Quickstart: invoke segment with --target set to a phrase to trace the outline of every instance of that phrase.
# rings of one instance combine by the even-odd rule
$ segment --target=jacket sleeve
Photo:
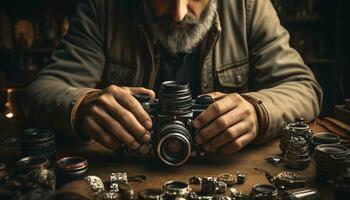
[[[103,51],[103,37],[101,21],[100,17],[103,16],[97,7],[95,1],[91,0],[83,0],[77,6],[75,14],[71,19],[71,24],[69,32],[61,41],[58,47],[52,55],[53,63],[47,66],[40,72],[35,80],[26,88],[25,93],[24,111],[27,117],[35,126],[53,129],[56,133],[74,135],[74,130],[72,122],[72,111],[76,103],[89,93],[95,90],[96,85],[100,82],[105,63]]]
[[[323,95],[322,91],[310,69],[304,63],[301,57],[294,49],[289,46],[289,34],[281,25],[276,12],[269,0],[247,0],[248,11],[248,37],[250,52],[251,75],[250,80],[250,87],[252,92],[244,94],[258,105],[258,118],[261,118],[261,124],[259,133],[255,142],[257,143],[269,141],[273,138],[278,136],[279,129],[283,121],[290,122],[296,120],[297,117],[303,117],[307,123],[313,120],[319,115]]]

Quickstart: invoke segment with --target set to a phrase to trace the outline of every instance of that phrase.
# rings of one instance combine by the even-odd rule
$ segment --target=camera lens
[[[211,104],[215,102],[214,101],[212,97],[208,95],[199,95],[197,98],[196,103],[207,107]]]
[[[273,185],[262,184],[258,184],[258,185],[253,186],[250,196],[251,196],[251,199],[263,199],[261,200],[267,199],[269,200],[278,199],[278,192],[277,188]]]
[[[164,193],[164,198],[167,199],[184,198],[186,198],[189,193],[191,190],[190,186],[186,183],[179,181],[169,181],[165,183],[163,187]]]
[[[319,182],[324,183],[325,183],[330,179],[334,178],[339,171],[340,171],[346,168],[346,167],[350,167],[350,150],[346,147],[342,145],[336,144],[321,144],[323,145],[318,145],[315,149],[314,157],[316,162],[316,177]]]
[[[286,153],[286,149],[287,149],[290,143],[291,137],[296,136],[300,136],[304,137],[308,144],[310,143],[310,139],[311,131],[309,126],[305,123],[303,118],[301,118],[296,121],[298,122],[292,123],[286,124],[286,122],[283,126],[283,128],[281,131],[281,135],[282,135],[279,146],[281,150],[283,155]]]
[[[332,133],[326,132],[320,132],[312,135],[311,143],[311,147],[310,149],[313,153],[314,151],[316,146],[323,144],[340,144],[340,137]]]
[[[55,149],[55,137],[54,133],[48,130],[32,128],[33,129],[27,129],[23,131],[21,136],[22,142],[21,146],[22,154],[22,155],[27,156],[34,156],[49,157],[55,154],[56,150]]]
[[[173,115],[184,115],[188,114],[192,112],[192,104],[193,104],[192,100],[191,91],[187,82],[177,81],[167,81],[162,83],[159,94],[159,96],[160,114]]]
[[[188,131],[180,121],[176,121],[172,124],[169,124],[164,126],[160,129],[158,141],[157,139],[156,144],[156,150],[157,154],[161,161],[170,166],[178,166],[186,162],[189,157],[191,153],[191,137]]]

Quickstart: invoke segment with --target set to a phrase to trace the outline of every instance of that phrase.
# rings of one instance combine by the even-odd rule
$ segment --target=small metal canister
[[[290,124],[284,123],[284,124],[280,132],[281,133],[281,137],[280,144],[279,146],[281,150],[283,155],[284,155],[289,145],[291,137],[294,136],[300,136],[304,137],[308,144],[310,143],[310,139],[312,134],[310,128],[305,122],[303,118],[299,118],[295,123],[288,123]]]

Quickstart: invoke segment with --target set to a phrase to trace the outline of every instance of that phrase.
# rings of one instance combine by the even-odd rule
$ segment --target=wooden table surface
[[[148,178],[142,183],[132,183],[133,189],[137,192],[146,188],[160,188],[162,184],[169,180],[178,180],[187,181],[190,177],[195,175],[200,176],[215,176],[224,173],[234,173],[238,170],[246,174],[246,180],[244,184],[235,186],[237,190],[249,193],[253,185],[258,184],[269,183],[263,173],[254,169],[257,168],[267,170],[272,174],[276,174],[285,171],[290,171],[306,177],[309,181],[308,185],[317,188],[322,195],[323,199],[333,199],[333,189],[329,186],[320,186],[314,183],[315,165],[314,159],[306,170],[293,170],[287,169],[281,164],[276,167],[266,162],[264,158],[274,155],[279,155],[280,151],[278,145],[280,140],[274,140],[269,143],[259,146],[245,148],[233,155],[229,156],[212,155],[199,159],[193,159],[181,166],[175,168],[160,166],[157,160],[151,158],[129,157],[117,157],[110,151],[95,143],[87,146],[83,146],[71,145],[58,148],[57,157],[68,156],[82,156],[88,159],[89,165],[89,174],[99,176],[105,181],[109,180],[109,175],[114,172],[127,172],[129,176],[140,175],[144,175]],[[0,147],[0,162],[14,163],[20,156],[20,150],[17,148],[8,148]]]

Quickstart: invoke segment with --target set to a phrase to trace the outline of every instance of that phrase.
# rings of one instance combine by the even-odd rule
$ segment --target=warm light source
[[[11,112],[10,112],[5,115],[7,118],[11,118],[15,115]]]

